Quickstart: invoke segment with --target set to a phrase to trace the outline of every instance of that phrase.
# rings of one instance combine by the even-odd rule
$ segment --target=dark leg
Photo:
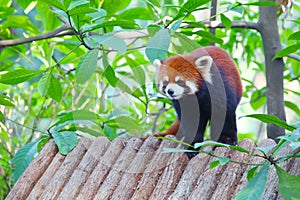
[[[236,117],[235,113],[231,114],[227,114],[225,121],[224,126],[219,139],[218,142],[219,142],[232,145],[236,145],[237,143],[237,134],[236,121]]]
[[[196,143],[198,143],[203,142],[204,132],[208,122],[208,119],[200,119],[199,125],[196,136],[195,137],[192,143],[190,144],[193,145]],[[191,158],[197,155],[199,153],[197,152],[188,152],[185,154],[187,154],[189,158]],[[187,149],[190,150],[198,150],[199,152],[199,148],[197,149],[193,149],[195,148],[191,147]]]

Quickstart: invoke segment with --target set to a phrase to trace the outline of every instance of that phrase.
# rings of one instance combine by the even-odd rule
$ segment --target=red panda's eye
[[[163,87],[166,87],[168,85],[168,81],[164,80],[166,81],[163,81]]]
[[[178,80],[176,83],[180,86],[185,86],[185,82],[182,80]]]

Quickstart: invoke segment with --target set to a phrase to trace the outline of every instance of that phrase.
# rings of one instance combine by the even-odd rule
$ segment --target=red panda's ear
[[[156,68],[160,68],[161,64],[161,61],[157,59],[156,58],[153,62],[153,64]]]
[[[212,84],[211,75],[210,70],[213,63],[213,61],[212,57],[208,56],[203,56],[195,60],[195,64],[197,68],[197,69],[205,81],[206,81]]]

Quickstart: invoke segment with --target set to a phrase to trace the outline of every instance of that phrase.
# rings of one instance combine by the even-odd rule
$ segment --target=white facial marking
[[[163,81],[165,81],[169,82],[169,77],[168,76],[164,76],[163,79]]]
[[[190,81],[186,81],[186,87],[187,85],[190,89],[190,93],[188,94],[195,94],[198,90],[198,89],[195,83],[194,83]]]
[[[157,59],[156,58],[153,62],[153,65],[158,68],[161,66],[161,61]]]
[[[159,91],[162,92],[163,92],[163,88],[162,90],[163,86],[163,81],[160,81],[159,84]]]
[[[177,82],[182,78],[180,76],[176,76],[175,78],[175,82]]]
[[[165,93],[168,98],[173,99],[177,99],[181,98],[184,92],[184,88],[179,86],[177,85],[179,84],[169,83],[165,89]],[[173,94],[172,95],[168,93],[168,90],[172,90],[173,92]]]

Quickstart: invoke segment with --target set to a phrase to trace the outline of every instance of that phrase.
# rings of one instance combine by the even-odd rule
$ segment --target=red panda
[[[203,141],[203,135],[208,122],[210,121],[212,139],[216,140],[223,143],[234,145],[237,143],[237,139],[236,116],[235,112],[242,95],[242,85],[240,75],[234,61],[226,51],[218,47],[212,46],[197,49],[186,55],[178,55],[162,61],[156,60],[152,63],[158,68],[157,81],[157,86],[159,91],[171,100],[177,114],[177,119],[168,129],[161,133],[156,133],[155,136],[162,136],[179,134],[189,139],[186,141],[192,144]]]

